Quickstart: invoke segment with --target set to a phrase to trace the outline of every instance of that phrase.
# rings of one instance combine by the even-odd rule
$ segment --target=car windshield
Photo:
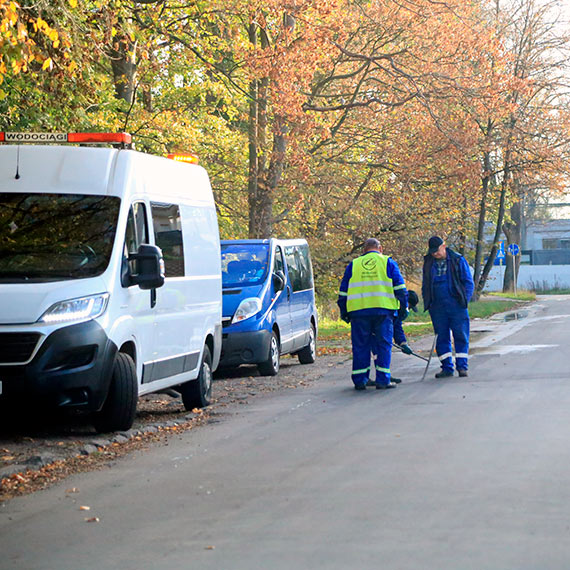
[[[269,252],[269,244],[221,244],[222,270],[222,287],[233,287],[254,285],[263,282],[267,273]]]
[[[101,274],[108,266],[115,236],[120,203],[120,199],[116,197],[74,194],[26,193],[0,193],[0,282],[21,282],[30,281],[41,282],[91,277]]]

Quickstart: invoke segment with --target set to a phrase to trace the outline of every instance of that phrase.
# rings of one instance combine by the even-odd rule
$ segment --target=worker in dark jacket
[[[352,380],[356,390],[365,390],[370,374],[371,353],[373,354],[376,373],[376,389],[394,388],[396,384],[391,381],[390,368],[393,333],[393,321],[396,310],[403,321],[408,315],[408,296],[405,284],[396,262],[382,253],[379,241],[374,238],[368,238],[364,245],[364,254],[356,259],[347,266],[340,287],[338,303],[342,319],[351,324],[351,335],[353,356]]]
[[[467,377],[470,322],[467,307],[474,290],[474,283],[468,263],[463,256],[447,247],[442,238],[438,236],[434,236],[429,239],[428,254],[424,256],[422,290],[424,309],[429,311],[435,334],[437,335],[436,350],[442,369],[435,376],[441,378],[453,376],[454,372],[451,339],[452,332],[455,347],[456,367],[460,377]]]

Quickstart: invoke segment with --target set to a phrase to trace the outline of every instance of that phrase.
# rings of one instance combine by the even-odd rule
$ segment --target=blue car
[[[223,314],[222,349],[220,367],[236,366],[242,364],[256,364],[261,375],[277,375],[282,354],[296,354],[301,364],[313,363],[316,357],[317,317],[312,268],[308,243],[303,239],[283,240],[272,239],[226,240],[221,242]]]

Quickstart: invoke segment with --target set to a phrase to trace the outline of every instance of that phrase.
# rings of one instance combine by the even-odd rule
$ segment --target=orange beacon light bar
[[[119,144],[127,146],[132,143],[132,136],[128,133],[43,133],[9,132],[0,132],[0,142],[13,143],[19,144],[24,143],[64,143]]]
[[[199,160],[198,157],[192,154],[179,154],[171,153],[167,155],[167,158],[175,161],[189,163],[193,164],[197,164]]]

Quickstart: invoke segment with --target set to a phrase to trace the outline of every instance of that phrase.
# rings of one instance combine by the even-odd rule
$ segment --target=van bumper
[[[264,330],[235,333],[223,333],[222,338],[222,351],[220,361],[220,367],[250,363],[254,364],[267,360],[269,353],[270,340],[272,335],[270,331]]]
[[[93,411],[99,410],[105,401],[111,378],[113,363],[118,348],[110,341],[101,326],[94,320],[64,327],[52,332],[43,342],[34,358],[28,364],[0,366],[0,381],[2,381],[2,393],[0,400],[19,402],[41,402],[41,405],[77,408]]]

